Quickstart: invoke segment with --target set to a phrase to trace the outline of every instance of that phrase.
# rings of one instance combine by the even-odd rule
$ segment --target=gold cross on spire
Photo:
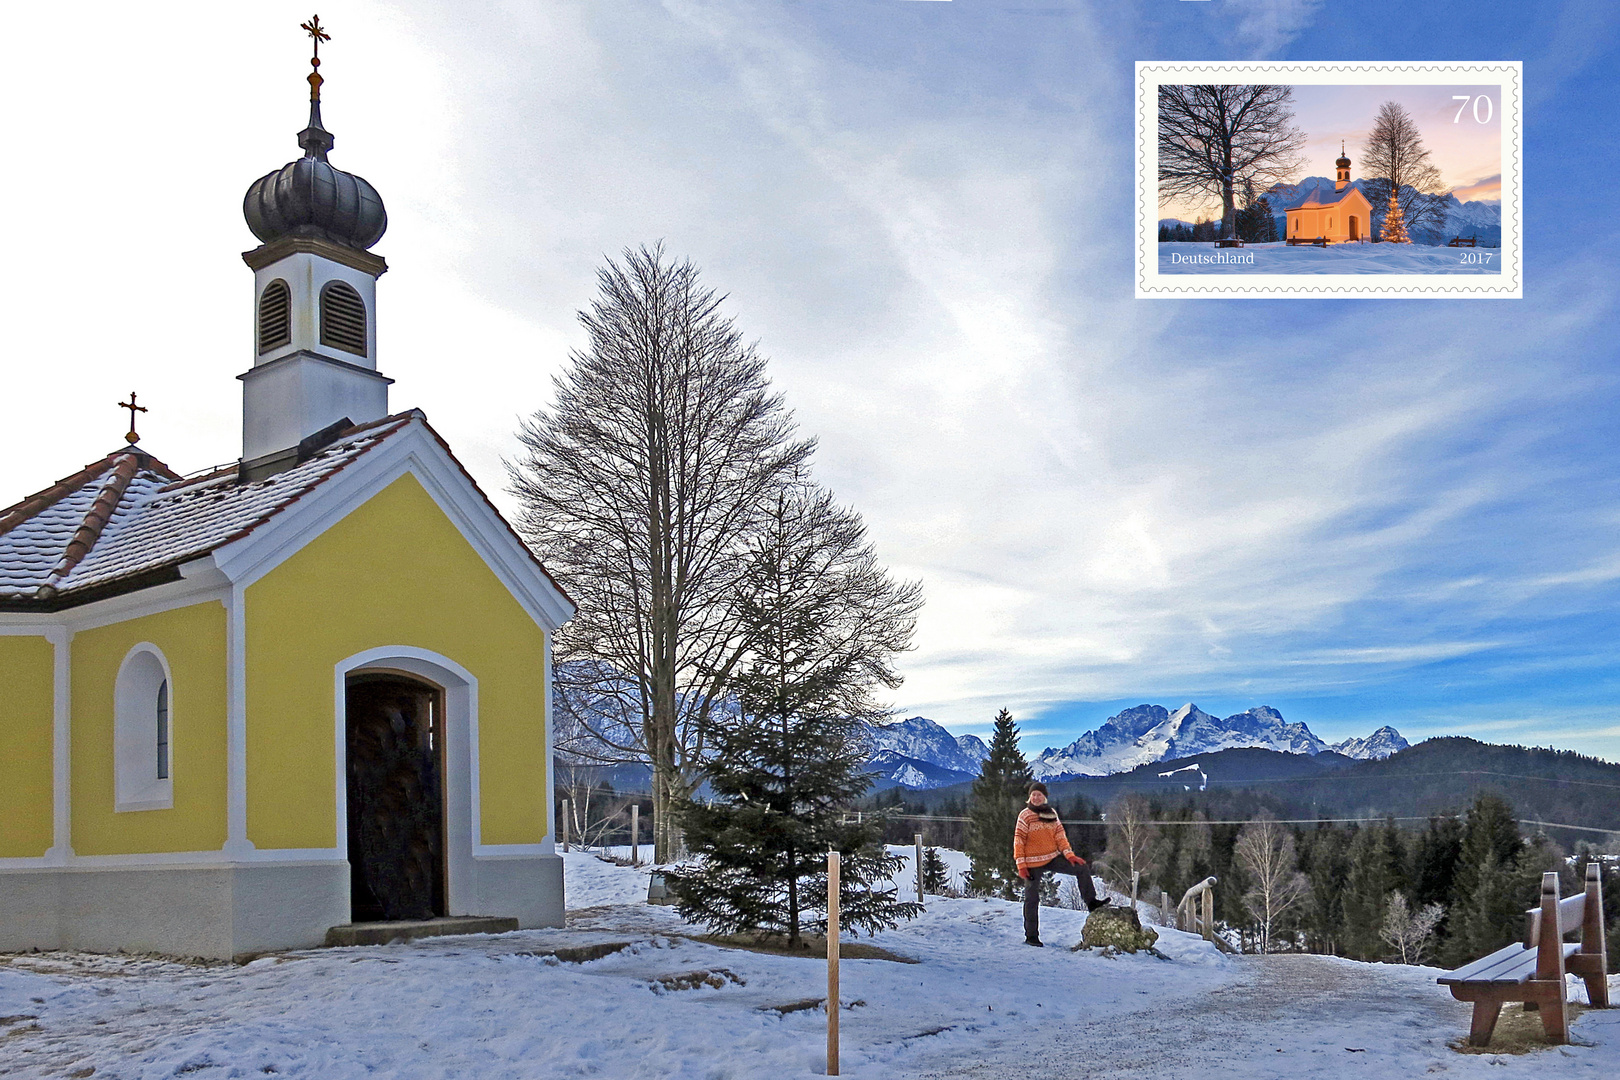
[[[136,413],[150,411],[145,407],[137,405],[136,393],[132,390],[129,402],[117,402],[118,407],[130,410],[130,428],[125,437],[127,442],[132,445],[138,442],[139,436],[136,430]]]
[[[312,72],[308,77],[311,87],[311,101],[318,103],[320,99],[319,93],[322,80],[318,70],[320,65],[319,46],[322,41],[330,41],[330,36],[321,25],[317,13],[309,21],[300,24],[302,29],[312,38],[313,48],[312,63]]]

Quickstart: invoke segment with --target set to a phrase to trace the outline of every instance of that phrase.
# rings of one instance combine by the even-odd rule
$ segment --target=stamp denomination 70
[[[1515,63],[1137,63],[1137,172],[1136,295],[1140,297],[1521,297],[1520,179],[1521,64]]]

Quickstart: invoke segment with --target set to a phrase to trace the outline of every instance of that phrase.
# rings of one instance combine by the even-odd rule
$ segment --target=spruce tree
[[[923,888],[926,893],[940,894],[949,886],[949,872],[937,848],[930,846],[924,849],[922,864],[922,878]]]
[[[1018,728],[1010,712],[1004,708],[996,716],[989,752],[972,787],[967,849],[971,862],[968,884],[970,891],[983,895],[998,895],[1008,899],[1014,898],[1021,886],[1013,854],[1014,835],[1018,816],[1027,799],[1027,789],[1033,778],[1028,764],[1018,746]]]
[[[841,853],[840,909],[843,926],[875,932],[918,914],[916,902],[900,902],[889,883],[903,861],[882,848],[884,818],[849,812],[869,787],[867,724],[886,714],[872,699],[877,687],[899,685],[891,658],[908,647],[921,599],[918,585],[894,582],[876,562],[858,514],[834,505],[830,495],[799,473],[775,493],[743,563],[735,601],[746,637],[729,682],[736,709],[710,724],[706,775],[718,799],[709,804],[688,800],[680,808],[680,822],[696,860],[668,876],[680,913],[721,933],[750,931],[786,935],[790,947],[798,947],[802,929],[825,927],[827,852]]]
[[[1525,846],[1510,805],[1495,795],[1481,794],[1468,811],[1454,877],[1447,939],[1441,957],[1452,967],[1478,958],[1514,940],[1522,931],[1522,910],[1528,904],[1518,862]]]
[[[1392,190],[1384,217],[1382,229],[1382,241],[1389,243],[1411,243],[1405,224],[1404,214],[1400,205],[1397,193]]]

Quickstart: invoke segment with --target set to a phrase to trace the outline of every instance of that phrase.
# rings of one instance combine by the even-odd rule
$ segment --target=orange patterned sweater
[[[1026,806],[1018,816],[1014,839],[1014,856],[1017,867],[1021,869],[1045,865],[1060,853],[1066,856],[1074,856],[1061,821],[1054,818],[1051,822],[1042,821],[1035,811]]]

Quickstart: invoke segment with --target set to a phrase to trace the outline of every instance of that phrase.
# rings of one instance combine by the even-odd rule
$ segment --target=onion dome
[[[1348,169],[1351,165],[1351,161],[1345,154],[1343,144],[1341,144],[1341,155],[1336,161],[1336,166],[1340,169]]]
[[[310,76],[312,90],[309,124],[297,137],[303,156],[256,180],[245,193],[243,212],[249,228],[261,242],[268,243],[287,237],[314,237],[364,251],[378,242],[385,232],[388,218],[378,191],[363,178],[330,165],[326,157],[335,139],[321,124],[319,92],[321,77],[317,71]]]

